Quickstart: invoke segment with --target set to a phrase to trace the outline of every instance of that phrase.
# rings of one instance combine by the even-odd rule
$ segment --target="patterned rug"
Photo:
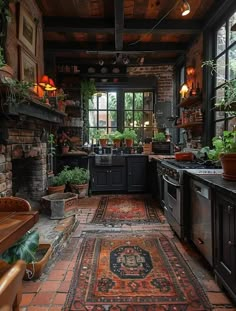
[[[69,293],[63,311],[70,311],[77,310],[84,311],[173,311],[190,311],[211,310],[209,303],[201,286],[182,257],[173,243],[167,237],[160,233],[133,234],[127,233],[106,233],[98,234],[87,233],[81,247]]]
[[[164,217],[162,212],[158,207],[158,203],[153,201],[150,197],[142,195],[118,195],[116,196],[105,196],[101,198],[97,209],[93,218],[92,223],[102,224],[112,224],[121,223],[132,224],[152,222],[164,222]]]

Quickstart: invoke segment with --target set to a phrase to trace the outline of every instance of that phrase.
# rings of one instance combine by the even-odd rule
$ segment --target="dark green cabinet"
[[[148,161],[146,156],[135,156],[133,157],[131,156],[127,158],[127,173],[128,189],[127,187],[128,192],[141,192],[146,191],[147,185],[147,167],[148,169],[147,163]]]
[[[236,302],[236,205],[235,200],[231,199],[231,198],[220,193],[216,193],[215,196],[215,237],[214,255],[215,261],[214,267],[215,273],[217,277],[218,282],[224,286],[228,291]]]

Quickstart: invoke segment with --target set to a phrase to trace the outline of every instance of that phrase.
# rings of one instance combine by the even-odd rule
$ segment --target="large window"
[[[91,144],[95,132],[99,129],[102,129],[109,134],[114,131],[118,130],[122,132],[126,128],[131,128],[135,130],[138,136],[138,141],[140,140],[144,141],[146,137],[153,137],[153,120],[154,98],[154,93],[151,91],[130,91],[118,90],[117,92],[113,91],[107,91],[97,92],[89,103],[89,140]]]
[[[131,128],[135,130],[138,136],[138,140],[145,140],[148,136],[150,139],[153,135],[153,92],[124,92],[124,128]]]
[[[94,95],[92,100],[89,101],[89,133],[90,143],[94,133],[98,129],[104,129],[107,133],[111,133],[113,131],[117,130],[117,92],[99,92]]]
[[[220,102],[227,94],[226,90],[222,86],[226,80],[231,80],[236,78],[236,31],[231,30],[232,25],[236,24],[236,11],[235,13],[223,21],[221,25],[216,32],[215,60],[217,66],[217,70],[214,89],[215,97],[215,102]],[[231,112],[229,113],[221,111],[217,111],[213,110],[214,112],[215,131],[215,135],[221,135],[223,130],[226,129],[232,130],[229,125],[231,119],[234,114]],[[211,107],[214,108],[214,106]]]

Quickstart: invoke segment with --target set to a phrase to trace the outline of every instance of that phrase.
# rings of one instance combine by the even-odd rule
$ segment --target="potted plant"
[[[65,185],[68,183],[69,179],[69,173],[68,166],[65,166],[62,171],[58,174],[54,176],[50,179],[50,184],[48,187],[48,194],[58,193],[63,193],[65,189]]]
[[[154,134],[153,141],[160,142],[166,142],[166,137],[164,133],[162,132],[158,132]]]
[[[211,99],[216,99],[215,105],[215,109],[225,111],[236,111],[236,78],[232,79],[225,79],[225,76],[220,74],[221,72],[225,72],[225,66],[220,70],[221,68],[212,60],[207,60],[202,63],[202,67],[206,66],[210,68],[211,70],[211,74],[217,74],[217,80],[220,81],[224,81],[218,89],[223,89],[223,94],[224,94],[223,98],[218,99],[216,96]],[[232,61],[230,66],[231,66],[230,70],[232,70],[235,74],[236,72],[236,62]]]
[[[220,160],[223,171],[222,175],[224,179],[229,180],[236,181],[236,132],[235,130],[233,131],[224,131],[222,136],[219,136],[213,137],[212,142],[214,148],[210,149],[208,146],[201,149],[200,153],[206,153],[209,159],[216,162]],[[234,128],[236,127],[235,125]]]
[[[89,174],[89,170],[88,170],[84,168],[75,167],[74,169],[68,171],[69,175],[68,181],[72,192],[74,193],[78,193],[79,194],[79,198],[82,198],[86,196],[88,192]]]
[[[113,132],[110,134],[110,138],[112,139],[114,147],[117,148],[119,148],[121,144],[121,140],[123,139],[123,134],[117,130],[118,131]]]
[[[26,269],[24,277],[24,280],[36,279],[40,276],[46,264],[47,263],[52,252],[51,244],[43,244],[39,243],[39,233],[36,231],[28,231],[25,235],[20,238],[14,245],[9,248],[3,253],[0,255],[0,259],[4,261],[5,263],[9,264],[13,264],[20,259],[26,261]]]
[[[108,143],[109,136],[105,130],[103,129],[99,129],[99,131],[98,129],[94,135],[94,138],[98,140],[99,140],[99,144],[103,147],[107,146],[107,141]]]
[[[128,147],[132,147],[133,145],[134,140],[138,137],[137,136],[136,132],[132,129],[126,128],[123,133],[123,138],[124,136],[126,146]]]

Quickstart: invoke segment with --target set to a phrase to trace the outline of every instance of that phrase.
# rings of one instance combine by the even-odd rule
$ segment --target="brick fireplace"
[[[40,120],[29,120],[25,118],[22,120],[5,120],[1,123],[0,134],[0,196],[18,196],[26,199],[31,203],[33,210],[38,208],[41,197],[45,195],[47,190],[47,133],[49,133],[49,126],[52,127],[47,122]]]

